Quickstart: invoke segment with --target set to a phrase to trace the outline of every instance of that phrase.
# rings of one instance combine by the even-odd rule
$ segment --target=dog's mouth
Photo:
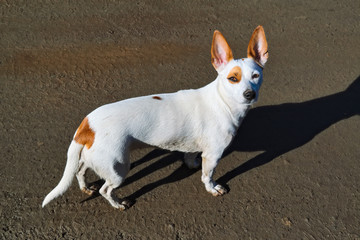
[[[251,100],[249,100],[245,99],[244,104],[245,105],[249,105],[250,106],[256,103],[258,99],[256,98],[258,97],[255,98]]]
[[[255,100],[251,100],[251,101],[246,100],[242,103],[241,104],[241,105],[250,107],[255,103],[257,102]]]

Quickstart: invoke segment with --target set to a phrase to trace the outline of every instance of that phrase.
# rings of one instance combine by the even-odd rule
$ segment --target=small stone
[[[282,224],[283,224],[288,227],[291,227],[292,223],[290,219],[291,218],[285,217],[284,216],[281,220]]]
[[[174,231],[175,229],[175,224],[172,223],[168,224],[168,226],[169,230]]]

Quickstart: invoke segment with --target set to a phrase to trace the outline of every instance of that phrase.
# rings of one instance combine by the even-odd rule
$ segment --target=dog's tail
[[[84,145],[77,143],[73,140],[70,145],[69,148],[67,155],[67,161],[63,175],[60,181],[56,187],[46,196],[42,204],[42,208],[43,207],[49,203],[49,202],[65,193],[65,191],[69,188],[76,173],[78,169],[80,154],[84,146]]]

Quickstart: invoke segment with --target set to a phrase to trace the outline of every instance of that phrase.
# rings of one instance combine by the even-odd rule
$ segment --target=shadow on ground
[[[241,126],[236,137],[225,154],[226,155],[236,151],[262,151],[264,152],[233,169],[218,179],[218,183],[226,183],[235,177],[245,172],[270,162],[275,158],[304,145],[311,140],[317,135],[332,125],[340,121],[351,117],[355,115],[360,115],[360,75],[346,90],[338,93],[304,102],[300,103],[288,103],[279,105],[258,107],[251,110]]]

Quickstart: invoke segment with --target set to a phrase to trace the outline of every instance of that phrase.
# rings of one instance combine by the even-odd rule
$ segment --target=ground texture
[[[287,239],[360,239],[360,57],[360,6],[358,1],[323,0],[303,1],[159,1],[152,3],[125,1],[104,3],[83,0],[72,3],[65,1],[0,1],[0,140],[1,220],[0,239]],[[210,49],[213,30],[218,29],[225,35],[237,58],[245,57],[247,44],[256,25],[263,25],[267,36],[270,56],[264,74],[264,80],[258,104],[250,111],[233,143],[225,154],[216,171],[215,178],[230,189],[227,195],[215,198],[206,192],[200,180],[201,171],[184,168],[180,154],[151,149],[136,150],[131,156],[133,167],[125,184],[116,192],[119,197],[127,197],[136,202],[125,212],[114,210],[103,197],[89,198],[80,192],[76,183],[62,196],[42,209],[41,204],[44,197],[59,181],[65,165],[67,149],[75,130],[86,115],[100,105],[131,97],[201,87],[215,79],[216,73],[210,62]],[[99,179],[90,173],[93,182]]]

